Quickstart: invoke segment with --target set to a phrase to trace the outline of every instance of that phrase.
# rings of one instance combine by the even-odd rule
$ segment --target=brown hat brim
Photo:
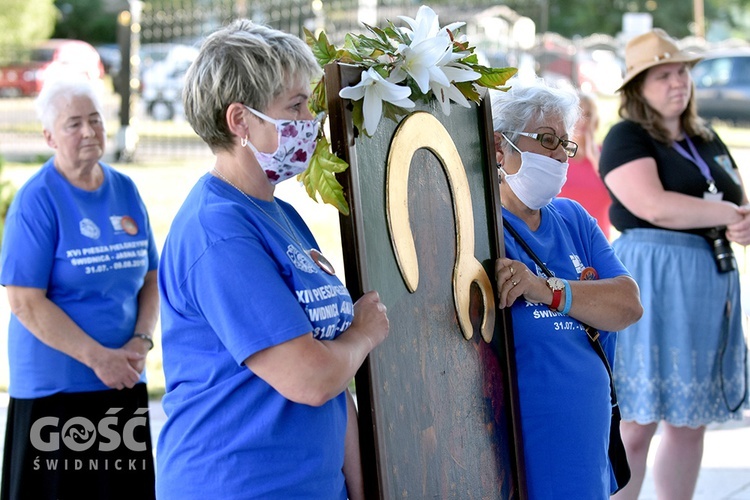
[[[698,56],[691,54],[679,54],[674,57],[664,57],[658,60],[652,61],[642,64],[626,73],[621,85],[614,92],[620,92],[631,80],[645,71],[652,68],[663,64],[686,63],[692,68],[694,66],[703,59],[703,56]]]

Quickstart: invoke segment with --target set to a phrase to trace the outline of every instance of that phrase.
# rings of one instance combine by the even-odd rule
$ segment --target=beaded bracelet
[[[149,344],[148,350],[150,351],[154,347],[154,343],[152,338],[150,335],[143,333],[139,333],[137,332],[133,334],[133,337],[139,338],[143,340]]]

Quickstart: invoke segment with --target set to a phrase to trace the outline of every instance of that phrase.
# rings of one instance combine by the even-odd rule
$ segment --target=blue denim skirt
[[[699,427],[710,423],[742,418],[742,409],[748,408],[747,365],[747,349],[743,333],[739,277],[738,272],[718,273],[709,244],[700,236],[658,229],[635,229],[626,231],[612,244],[617,254],[639,285],[644,314],[638,322],[618,334],[614,372],[616,388],[623,419],[643,424],[664,420],[675,426]]]

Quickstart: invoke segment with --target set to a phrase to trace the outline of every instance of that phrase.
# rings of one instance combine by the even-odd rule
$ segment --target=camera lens
[[[715,262],[720,273],[724,273],[732,271],[736,269],[736,262],[730,242],[726,238],[724,231],[720,231],[714,228],[707,237],[712,247]]]

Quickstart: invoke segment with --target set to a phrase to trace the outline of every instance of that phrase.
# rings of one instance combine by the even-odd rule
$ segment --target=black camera
[[[729,272],[737,269],[737,266],[733,250],[730,243],[726,237],[724,227],[717,227],[709,230],[704,236],[711,247],[718,272],[723,273]]]

